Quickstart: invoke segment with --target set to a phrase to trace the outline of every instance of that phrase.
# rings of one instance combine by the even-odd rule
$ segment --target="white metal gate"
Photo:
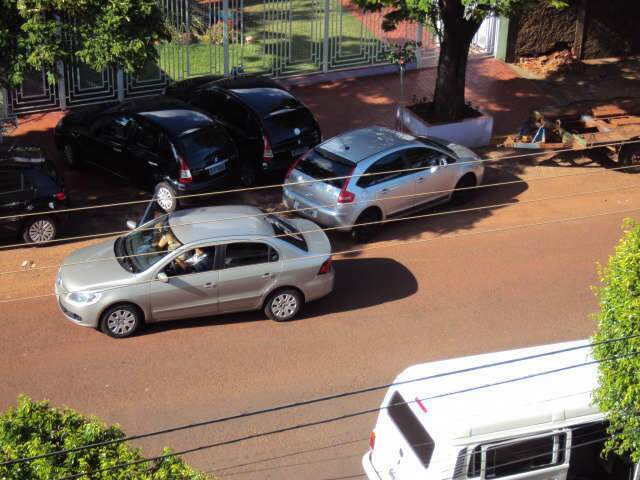
[[[499,18],[495,16],[491,16],[487,18],[486,17],[472,41],[472,45],[484,53],[490,54],[494,54],[497,42],[498,26]]]

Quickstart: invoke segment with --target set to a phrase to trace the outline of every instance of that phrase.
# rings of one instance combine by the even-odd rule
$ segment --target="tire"
[[[636,165],[640,167],[640,144],[629,144],[622,147],[618,155],[618,159],[620,163],[624,166],[632,166]],[[640,168],[629,168],[624,170],[631,173],[635,173],[640,172]]]
[[[358,243],[368,243],[375,235],[379,229],[379,224],[368,225],[356,226],[352,228],[351,233],[352,240]],[[356,222],[356,224],[365,224],[378,221],[382,219],[380,211],[374,208],[370,208],[361,213]]]
[[[66,142],[63,147],[63,156],[66,164],[69,168],[74,169],[79,167],[81,162],[78,156],[78,149],[70,143]]]
[[[255,186],[257,182],[258,172],[256,166],[249,163],[245,162],[240,167],[239,177],[241,185],[245,187],[250,187]]]
[[[49,242],[55,239],[57,234],[57,229],[55,221],[50,217],[34,217],[27,220],[24,225],[22,231],[22,237],[26,243],[37,244]]]
[[[477,183],[476,178],[473,174],[465,174],[457,183],[453,192],[451,202],[455,205],[460,205],[469,202],[475,195],[476,189],[470,187],[475,187]]]
[[[178,207],[178,201],[175,189],[170,185],[166,182],[161,182],[156,185],[154,190],[154,194],[158,205],[162,210],[168,213],[175,211]]]
[[[300,311],[304,303],[304,298],[300,291],[290,288],[285,288],[274,292],[270,294],[265,303],[264,310],[266,316],[272,320],[279,322],[289,321],[295,318]]]
[[[138,307],[132,304],[125,303],[115,305],[107,309],[102,315],[100,321],[100,330],[104,333],[113,338],[126,338],[135,334],[139,329],[143,322],[142,313]]]

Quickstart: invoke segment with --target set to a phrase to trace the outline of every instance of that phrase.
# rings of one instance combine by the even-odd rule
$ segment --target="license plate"
[[[297,148],[296,149],[292,151],[292,157],[296,158],[302,155],[307,152],[308,148],[305,146]]]
[[[226,168],[226,161],[225,161],[206,167],[206,171],[210,174],[208,175],[214,175],[219,173],[225,170]]]

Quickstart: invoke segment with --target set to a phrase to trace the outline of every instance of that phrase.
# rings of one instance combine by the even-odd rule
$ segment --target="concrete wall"
[[[570,7],[560,10],[547,6],[538,6],[510,20],[506,57],[507,61],[514,62],[520,57],[542,55],[563,48],[571,48],[575,51],[579,50],[577,43],[580,37],[581,13],[584,19],[584,29],[582,35],[582,58],[598,58],[614,56],[626,56],[640,53],[640,0],[572,0]]]

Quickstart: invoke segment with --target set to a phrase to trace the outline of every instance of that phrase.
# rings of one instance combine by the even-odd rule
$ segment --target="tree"
[[[621,455],[630,455],[634,462],[640,461],[640,338],[636,337],[623,341],[616,341],[594,346],[594,356],[599,362],[599,384],[594,394],[594,402],[609,420],[609,439],[606,446],[606,451],[612,451]],[[635,336],[640,334],[640,224],[627,220],[625,224],[626,231],[609,260],[607,267],[597,266],[601,284],[596,290],[599,300],[600,307],[597,315],[598,329],[593,342],[601,342],[627,336]]]
[[[116,425],[108,427],[94,418],[87,418],[69,409],[62,410],[50,407],[47,402],[34,402],[22,395],[18,400],[18,406],[9,410],[0,417],[0,461],[5,462],[26,457],[39,455],[58,450],[66,450],[92,443],[104,442],[123,438],[124,434]],[[95,448],[87,449],[38,459],[33,461],[0,466],[0,478],[16,480],[47,480],[64,477],[84,471],[101,469],[124,463],[139,462],[133,465],[106,471],[93,478],[99,478],[103,480],[122,480],[126,479],[149,480],[206,480],[207,476],[198,472],[176,457],[170,456],[154,462],[144,461],[140,450],[121,442]],[[169,450],[165,449],[162,454],[170,454]]]
[[[6,86],[16,86],[21,82],[25,71],[31,68],[46,71],[51,81],[56,81],[55,69],[57,60],[68,61],[78,59],[98,71],[111,66],[117,66],[128,72],[139,70],[149,61],[156,61],[158,57],[156,46],[158,42],[170,38],[158,0],[0,0],[0,82]]]
[[[379,10],[385,7],[391,7],[391,11],[386,14],[383,21],[383,29],[387,31],[395,29],[399,22],[410,20],[428,24],[436,34],[440,43],[437,77],[433,101],[433,113],[434,119],[445,121],[455,121],[462,118],[465,111],[465,87],[467,63],[471,43],[483,20],[489,15],[510,16],[530,5],[540,2],[546,2],[558,8],[566,7],[568,0],[356,0],[361,7],[370,10]]]

